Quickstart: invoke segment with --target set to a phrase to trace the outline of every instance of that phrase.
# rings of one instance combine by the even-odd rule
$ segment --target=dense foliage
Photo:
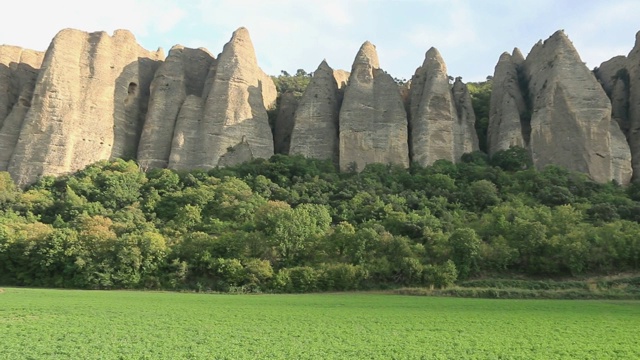
[[[472,104],[476,118],[475,126],[479,141],[480,150],[486,152],[487,152],[487,135],[490,113],[490,100],[492,88],[492,77],[487,77],[487,80],[483,82],[471,82],[467,84],[467,87],[471,96]]]
[[[230,168],[178,173],[165,169],[143,173],[133,161],[99,162],[69,177],[45,177],[23,192],[15,187],[7,173],[0,173],[0,284],[84,288],[148,288],[250,291],[301,292],[407,286],[445,287],[457,281],[490,274],[554,277],[638,270],[640,266],[640,186],[624,188],[613,183],[597,184],[583,176],[552,166],[540,172],[530,168],[530,162],[523,149],[513,148],[495,156],[490,164],[483,153],[466,154],[458,165],[442,160],[427,168],[416,166],[406,169],[385,165],[369,165],[360,173],[338,173],[330,162],[280,155]]]

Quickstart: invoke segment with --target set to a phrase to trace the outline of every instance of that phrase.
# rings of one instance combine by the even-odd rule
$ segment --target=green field
[[[253,295],[224,295],[147,292],[15,289],[9,288],[0,293],[0,358],[5,359],[563,359],[640,359],[640,302],[539,300],[497,300],[421,297],[371,294]]]

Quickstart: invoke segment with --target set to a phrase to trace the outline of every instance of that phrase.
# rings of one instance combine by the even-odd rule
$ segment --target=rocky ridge
[[[282,93],[275,123],[270,126],[267,111],[274,108],[277,95],[273,80],[260,69],[248,31],[240,27],[216,58],[204,49],[191,49],[176,44],[164,60],[162,52],[144,50],[129,31],[119,30],[112,35],[66,29],[57,34],[45,54],[9,46],[0,46],[0,171],[8,170],[18,185],[25,186],[43,175],[68,174],[99,160],[119,157],[136,159],[142,170],[165,167],[178,170],[203,169],[232,165],[257,158],[267,158],[276,153],[287,153],[334,161],[344,171],[361,170],[369,163],[387,163],[408,167],[410,160],[425,166],[441,159],[458,162],[462,154],[479,150],[471,98],[465,84],[459,78],[452,84],[441,54],[432,47],[410,82],[400,85],[380,67],[375,45],[365,42],[356,55],[351,72],[333,69],[323,60],[300,100]],[[640,175],[640,34],[630,55],[614,57],[592,72],[582,63],[576,49],[562,31],[535,45],[525,59],[519,49],[501,55],[493,77],[487,147],[490,155],[516,145],[528,149],[538,169],[552,163],[585,173],[597,181],[629,183],[633,170]]]
[[[524,61],[517,55],[502,54],[494,74],[494,86],[491,101],[491,114],[488,134],[490,155],[514,145],[526,147],[531,154],[534,165],[540,169],[548,165],[559,165],[571,170],[585,173],[598,182],[616,181],[625,185],[631,180],[632,172],[629,146],[619,124],[622,120],[612,120],[612,106],[607,94],[594,75],[583,63],[576,49],[563,31],[558,31],[545,41],[535,44]],[[604,87],[614,86],[608,83]]]

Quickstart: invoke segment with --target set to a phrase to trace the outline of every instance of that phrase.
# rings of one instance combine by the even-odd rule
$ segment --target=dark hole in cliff
[[[133,82],[130,82],[128,86],[128,94],[131,95],[135,94],[137,89],[137,84]]]

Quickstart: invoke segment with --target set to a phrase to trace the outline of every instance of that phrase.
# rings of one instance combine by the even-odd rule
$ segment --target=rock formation
[[[12,46],[0,46],[0,171],[6,171],[12,154],[15,148],[25,116],[30,107],[36,80],[43,58],[43,53]]]
[[[294,117],[294,126],[291,138],[290,154],[298,154],[310,158],[338,160],[338,120],[340,108],[340,93],[334,72],[324,60],[314,73],[312,78],[301,99]],[[346,79],[340,82],[346,83]]]
[[[268,158],[275,152],[336,161],[341,170],[362,170],[368,163],[390,163],[408,166],[410,158],[423,166],[441,159],[457,162],[463,154],[478,150],[474,112],[467,87],[458,79],[451,85],[444,61],[436,49],[431,48],[410,82],[400,86],[379,67],[375,46],[365,41],[354,60],[352,72],[331,69],[323,60],[301,98],[282,93],[272,132],[267,111],[274,109],[277,94],[272,79],[259,68],[248,31],[240,27],[216,59],[205,50],[174,46],[163,63],[161,52],[151,52],[140,47],[131,33],[120,29],[110,36],[103,32],[89,33],[68,29],[57,34],[45,54],[10,46],[0,46],[0,171],[8,170],[20,187],[36,181],[40,176],[71,173],[95,162],[116,157],[136,159],[143,170],[164,167],[179,170],[204,169],[233,165],[256,158]],[[636,36],[636,44],[628,56],[616,56],[592,72],[588,70],[564,32],[559,32],[534,46],[525,60],[519,49],[501,55],[493,77],[487,144],[489,155],[516,145],[528,149],[537,168],[552,164],[583,172],[598,182],[614,180],[623,184],[640,178],[640,31]]]
[[[628,104],[629,108],[628,116],[630,129],[629,132],[630,134],[629,139],[631,151],[633,158],[633,168],[635,173],[634,182],[640,180],[640,31],[636,35],[635,45],[628,56],[629,98]]]
[[[527,109],[519,84],[518,63],[522,64],[521,53],[516,49],[513,56],[505,52],[501,56],[495,68],[492,82],[492,89],[490,101],[490,112],[489,125],[487,133],[487,149],[490,156],[501,150],[505,150],[511,147],[516,146],[527,148],[527,142],[523,136],[524,127],[529,127],[528,123],[524,125]]]
[[[529,146],[535,166],[540,169],[550,164],[562,166],[572,170],[586,173],[599,182],[605,182],[613,179],[623,184],[628,183],[631,177],[631,158],[629,150],[625,145],[624,135],[611,116],[611,105],[605,93],[593,74],[583,63],[569,39],[562,31],[558,31],[543,43],[540,42],[533,47],[524,64],[523,70],[527,80],[529,97],[532,107],[531,130]]]
[[[344,171],[361,171],[368,163],[393,163],[408,167],[409,163],[408,148],[407,116],[397,85],[392,77],[379,68],[378,58],[375,47],[369,42],[364,42],[356,56],[345,92],[339,115],[339,158],[340,169]]]
[[[201,119],[196,120],[186,115],[199,112],[195,99],[191,102],[192,108],[179,114],[170,157],[170,168],[198,168],[207,169],[219,166],[232,165],[256,158],[268,158],[274,154],[273,138],[268,121],[267,109],[274,106],[277,93],[272,80],[258,67],[255,54],[248,31],[243,27],[234,32],[230,42],[224,46],[211,77],[212,81],[205,96]]]
[[[193,109],[198,107],[196,99],[186,100],[189,95],[202,100],[206,80],[215,62],[214,57],[204,49],[192,49],[179,46],[175,46],[170,50],[166,59],[157,71],[151,84],[149,106],[138,150],[138,162],[141,168],[164,168],[168,166],[175,125],[184,103],[185,108],[181,115],[193,114]],[[201,120],[201,109],[194,112],[198,115],[197,120]]]
[[[463,153],[478,150],[478,142],[474,127],[475,117],[470,109],[470,99],[468,93],[461,90],[464,85],[460,82],[457,86],[458,98],[457,104],[448,80],[446,65],[437,49],[431,48],[427,52],[422,66],[417,69],[411,81],[409,122],[411,134],[411,148],[412,160],[423,166],[430,165],[437,160],[444,159],[454,162],[459,161]],[[458,106],[464,113],[463,117],[458,116]]]
[[[456,78],[452,90],[453,98],[457,113],[457,122],[454,127],[454,147],[457,154],[461,157],[465,153],[470,153],[479,150],[479,144],[477,134],[475,128],[476,119],[470,94],[466,85],[462,82],[460,78]],[[460,158],[456,157],[456,162]]]
[[[622,131],[628,136],[630,127],[629,118],[629,72],[627,58],[624,56],[617,56],[607,61],[602,63],[594,72],[611,101],[612,109],[612,118],[617,121]]]
[[[118,157],[134,158],[147,106],[149,86],[162,55],[158,52],[149,52],[139,46],[130,32],[118,29],[111,37],[104,32],[88,33],[76,30],[66,29],[58,33],[45,54],[30,110],[27,114],[8,170],[19,185],[30,183],[43,174],[56,175],[75,171],[99,160]]]

